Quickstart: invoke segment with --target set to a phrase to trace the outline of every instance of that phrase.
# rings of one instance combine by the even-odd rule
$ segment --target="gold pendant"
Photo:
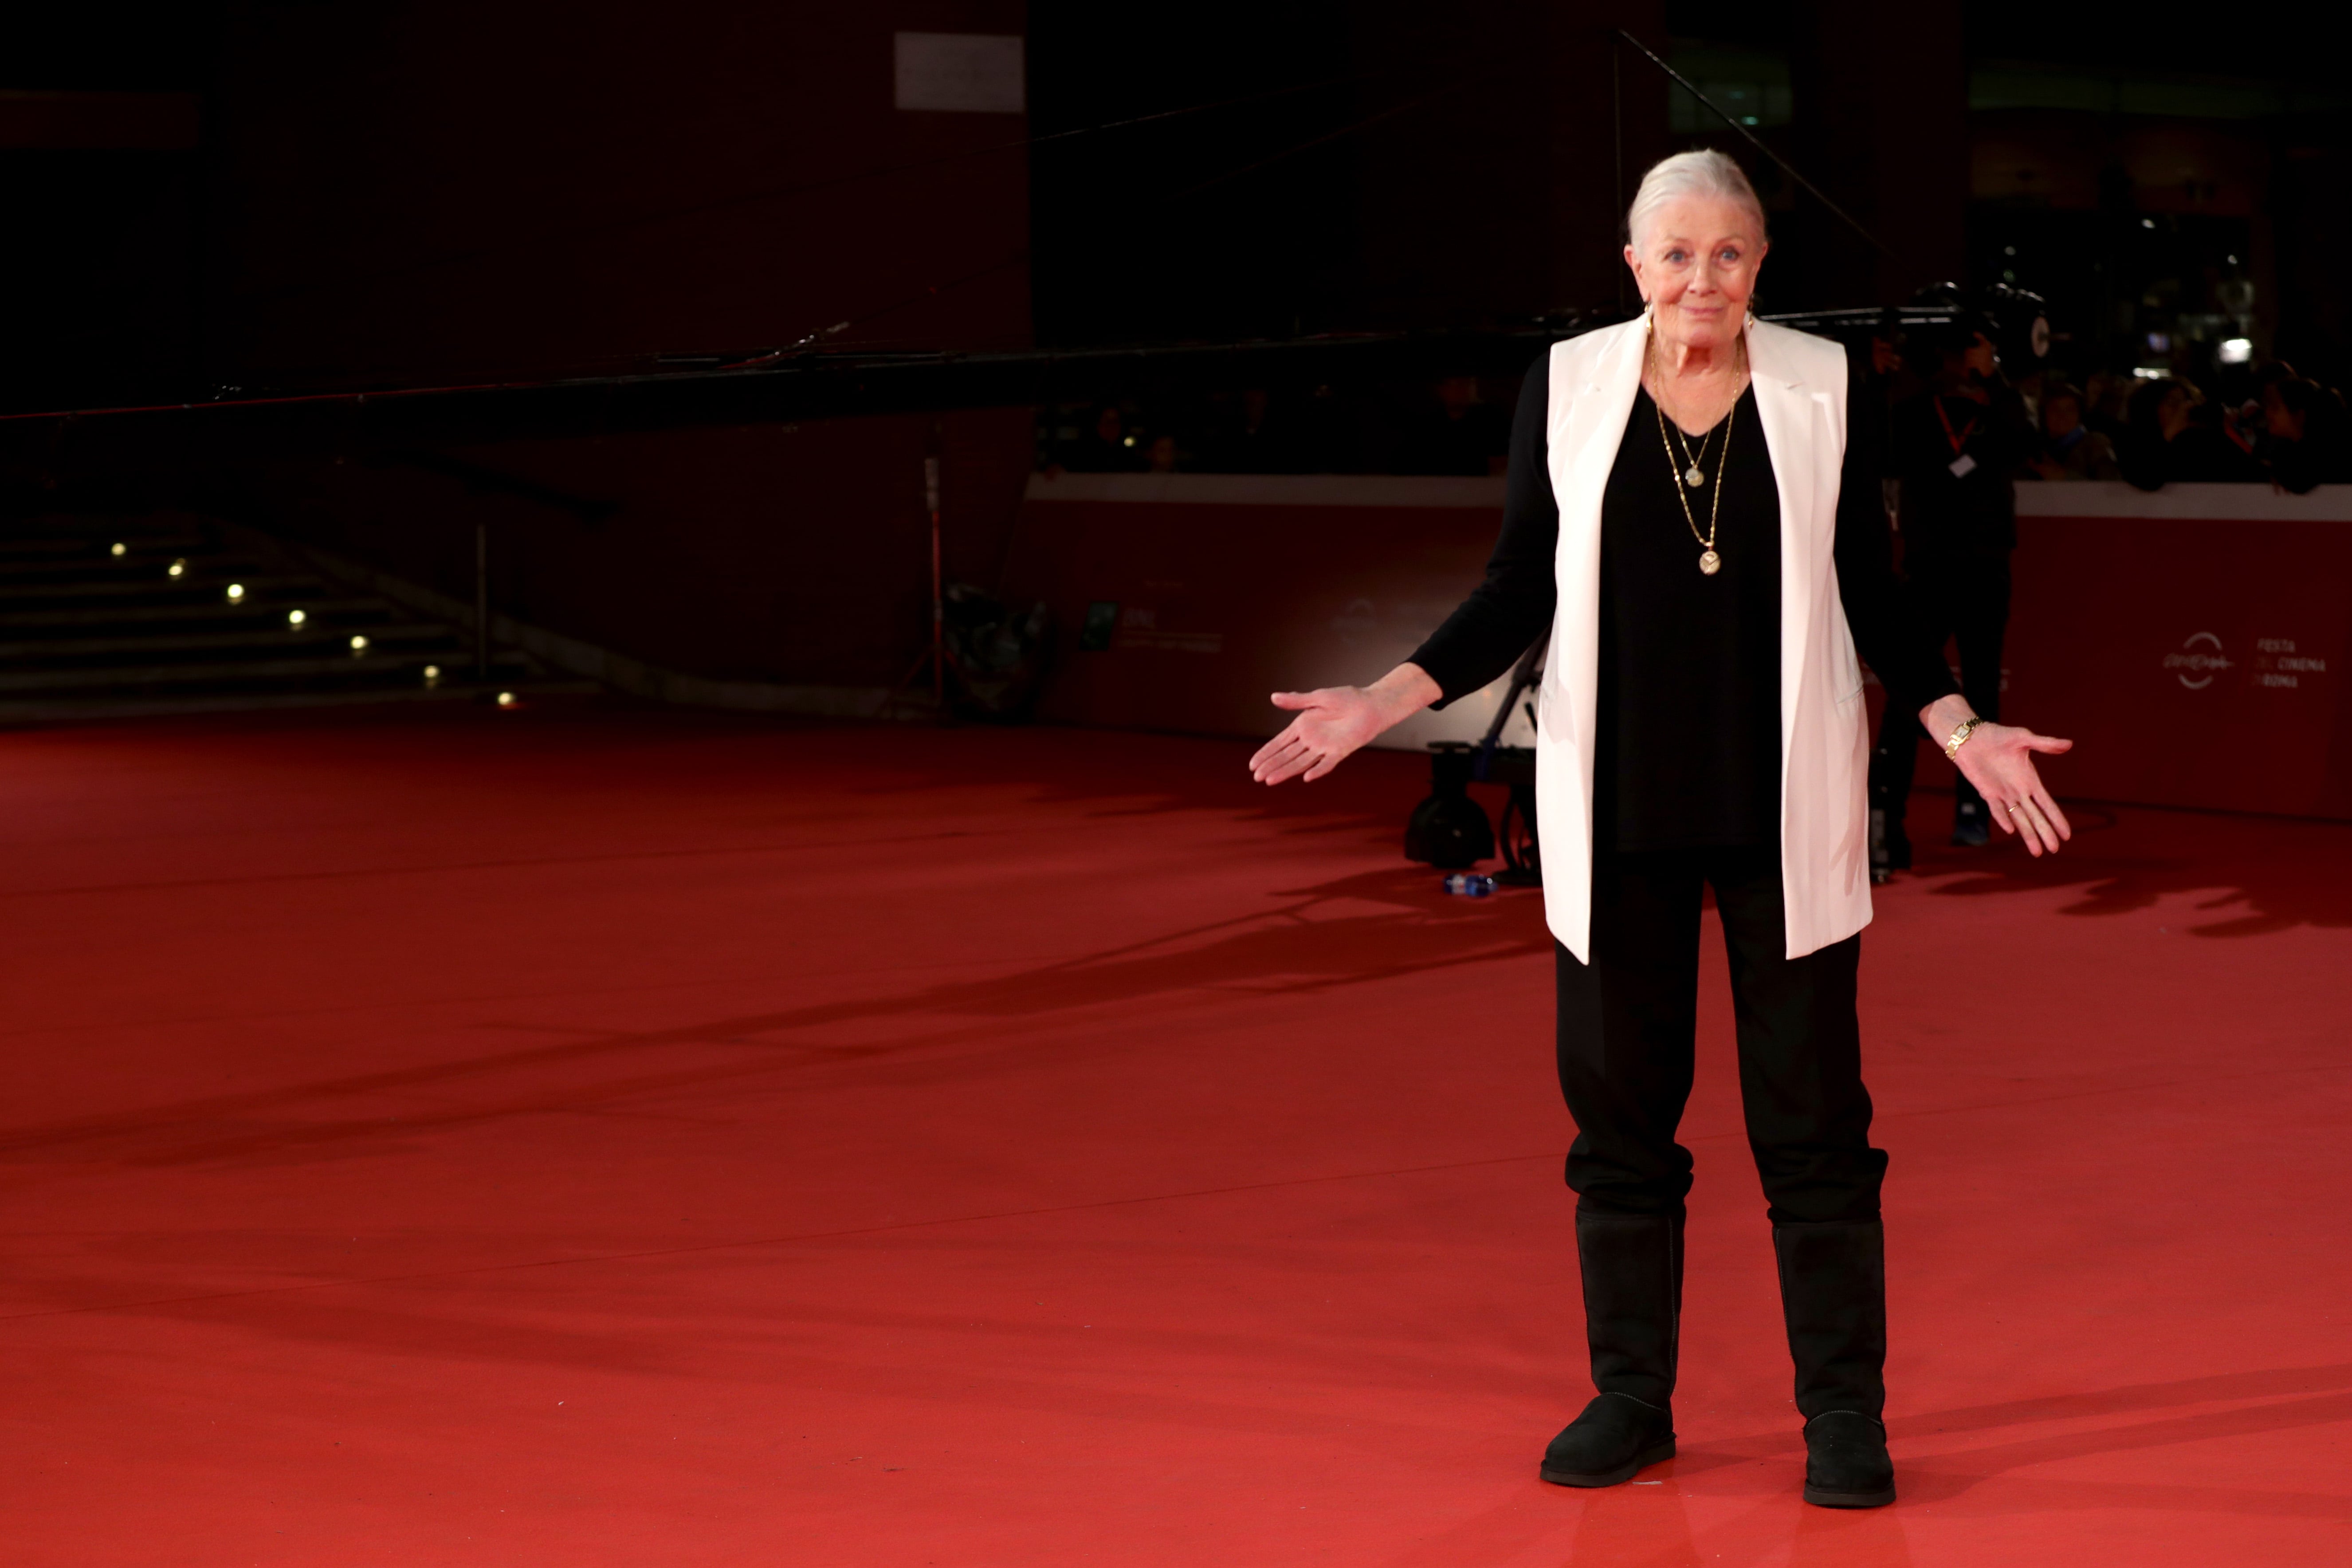
[[[1703,574],[1711,575],[1716,574],[1719,569],[1721,563],[1720,557],[1716,551],[1710,548],[1704,551],[1699,559],[1699,568]]]
[[[1706,481],[1706,475],[1694,464],[1685,472],[1684,479],[1688,488],[1696,489],[1702,487]]]

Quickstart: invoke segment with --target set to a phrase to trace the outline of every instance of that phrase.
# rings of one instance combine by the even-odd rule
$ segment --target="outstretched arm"
[[[1308,782],[1323,776],[1351,752],[1406,717],[1479,690],[1509,668],[1550,625],[1556,601],[1553,564],[1559,522],[1546,458],[1549,353],[1538,357],[1525,377],[1513,428],[1503,525],[1484,581],[1412,658],[1370,686],[1274,693],[1273,703],[1298,716],[1252,759],[1253,777],[1268,785],[1302,773]]]
[[[2033,759],[2035,753],[2060,754],[2072,749],[2073,741],[2042,735],[2024,728],[1987,721],[1975,726],[1952,759],[1987,802],[2003,830],[2020,835],[2031,855],[2055,854],[2063,841],[2071,838],[2071,826],[2040,778]],[[1950,694],[1919,710],[1920,721],[1932,739],[1942,744],[1974,714],[1963,697]]]
[[[1893,574],[1888,528],[1880,496],[1880,475],[1890,468],[1894,455],[1858,429],[1849,442],[1842,477],[1834,552],[1841,595],[1860,653],[1887,689],[1893,711],[1914,710],[1929,737],[1941,746],[1975,714],[1958,689],[1931,634],[1918,623],[1916,607]],[[2054,853],[2071,836],[2071,826],[2039,777],[2034,753],[2059,754],[2071,749],[2072,741],[2043,736],[2024,728],[1988,722],[1975,726],[1952,758],[1988,802],[2004,831],[2020,834],[2031,854]]]
[[[1370,686],[1330,688],[1305,693],[1276,692],[1271,699],[1277,707],[1297,711],[1298,716],[1252,758],[1253,779],[1270,785],[1300,774],[1309,783],[1331,772],[1340,761],[1391,727],[1436,702],[1443,694],[1436,681],[1414,664],[1407,661]]]

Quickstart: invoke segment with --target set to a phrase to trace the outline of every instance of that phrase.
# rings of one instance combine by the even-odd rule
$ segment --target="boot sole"
[[[1809,1483],[1803,1488],[1803,1500],[1808,1503],[1827,1508],[1866,1509],[1887,1506],[1895,1500],[1896,1493],[1893,1487],[1868,1492],[1843,1492],[1821,1489]]]
[[[1579,1473],[1557,1469],[1548,1465],[1539,1467],[1539,1479],[1549,1483],[1570,1487],[1591,1489],[1612,1486],[1628,1480],[1643,1468],[1673,1458],[1675,1453],[1675,1440],[1671,1437],[1641,1454],[1626,1465],[1604,1472]]]

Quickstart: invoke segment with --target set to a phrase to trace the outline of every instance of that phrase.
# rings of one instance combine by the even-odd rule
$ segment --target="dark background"
[[[1961,4],[1317,0],[1128,8],[1065,0],[878,0],[869,5],[389,3],[367,6],[218,0],[16,9],[0,37],[1,404],[14,410],[613,372],[797,342],[932,350],[1204,341],[1387,329],[1523,329],[1622,301],[1616,217],[1641,167],[1678,146],[1717,144],[1743,158],[1771,208],[1767,309],[1896,302],[1927,282],[2009,280],[2047,294],[2067,369],[2210,371],[2213,344],[2240,334],[2330,383],[2348,373],[2339,258],[2352,249],[2352,105],[2317,6],[2233,14]],[[292,458],[207,476],[204,502],[463,593],[474,521],[495,521],[500,608],[659,663],[714,676],[857,686],[893,679],[923,637],[928,589],[920,458],[945,450],[951,574],[987,581],[1033,458],[1031,416],[1001,410],[626,437],[494,443],[463,456],[614,508],[601,521],[435,478]],[[1027,113],[910,111],[893,105],[892,37],[904,30],[1024,37]],[[1671,60],[1880,239],[1876,250],[1607,34],[1619,26]]]

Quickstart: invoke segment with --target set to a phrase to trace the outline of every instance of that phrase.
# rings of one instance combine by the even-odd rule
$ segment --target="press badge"
[[[1974,471],[1978,466],[1972,456],[1963,453],[1951,461],[1948,468],[1955,478],[1964,478]]]

